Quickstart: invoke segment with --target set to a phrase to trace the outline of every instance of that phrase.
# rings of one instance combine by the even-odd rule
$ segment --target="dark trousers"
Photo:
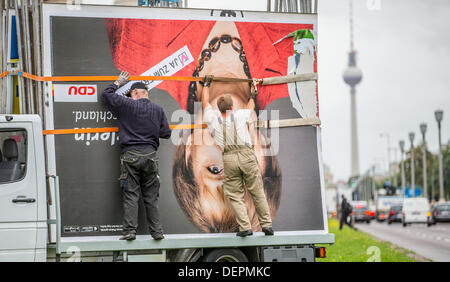
[[[353,228],[353,227],[348,221],[348,215],[350,214],[346,213],[342,213],[344,214],[341,214],[340,223],[339,229],[341,230],[344,224],[346,224],[350,227]]]
[[[138,209],[140,194],[142,196],[145,208],[147,222],[151,235],[163,234],[163,230],[160,221],[158,203],[160,183],[158,172],[158,158],[154,149],[150,147],[130,150],[122,154],[120,158],[121,162],[121,175],[119,179],[121,184],[123,199],[123,233],[135,233],[138,225]]]

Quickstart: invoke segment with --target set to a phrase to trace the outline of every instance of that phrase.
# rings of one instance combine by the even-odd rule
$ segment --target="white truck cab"
[[[0,115],[0,237],[0,261],[45,261],[47,244],[47,219],[46,188],[44,149],[41,121],[39,115]]]

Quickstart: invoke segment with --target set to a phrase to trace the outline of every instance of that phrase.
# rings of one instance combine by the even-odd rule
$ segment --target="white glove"
[[[122,71],[119,76],[117,80],[113,83],[115,84],[119,87],[123,86],[125,84],[128,82],[130,76],[128,72]]]

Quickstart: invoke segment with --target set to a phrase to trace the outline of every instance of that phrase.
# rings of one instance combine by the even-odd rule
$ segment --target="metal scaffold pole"
[[[14,9],[15,15],[15,29],[17,40],[17,52],[18,58],[17,65],[12,69],[41,76],[42,74],[41,36],[40,23],[40,0],[20,0],[10,1],[0,0],[2,14],[7,16],[2,18],[2,22],[0,30],[2,31],[2,58],[1,65],[2,71],[9,70],[9,78],[5,78],[1,79],[2,84],[0,104],[0,112],[12,112],[13,89],[6,89],[6,86],[10,87],[11,72],[11,65],[8,60],[9,40],[8,36],[9,8]],[[22,114],[39,114],[43,119],[44,89],[44,84],[43,82],[26,79],[20,74],[18,76],[18,94],[19,112]]]
[[[5,38],[4,25],[4,1],[0,0],[0,39],[2,51],[0,55],[0,73],[1,73],[6,70],[6,66],[5,59],[6,61],[5,52],[5,42],[6,42]],[[0,81],[0,113],[5,113],[6,111],[4,110],[6,102],[6,97],[4,89],[4,81],[6,81],[6,78],[1,78]]]
[[[293,0],[293,9],[295,13],[298,13],[299,12],[298,1],[297,0]]]
[[[24,40],[23,44],[25,56],[24,55],[25,60],[24,62],[25,72],[33,73],[32,64],[31,43],[29,15],[29,9],[28,0],[22,0],[23,26],[23,30]],[[31,79],[27,79],[27,91],[26,95],[29,101],[29,111],[28,113],[32,114],[36,113],[35,103],[34,90],[34,83]]]
[[[23,70],[24,65],[23,63],[24,57],[22,43],[23,42],[22,37],[21,28],[20,11],[19,0],[15,0],[14,6],[16,15],[15,17],[16,21],[17,44],[18,50],[18,54],[19,60],[18,65],[20,70]],[[18,76],[19,89],[19,93],[20,113],[24,114],[28,112],[27,109],[27,101],[25,93],[25,87],[24,80],[22,76]]]
[[[285,12],[292,13],[313,13],[317,13],[317,5],[318,0],[314,0],[314,5],[312,0],[267,0],[267,12],[277,12],[281,13]]]
[[[32,7],[33,29],[33,43],[34,41],[33,48],[34,46],[33,54],[34,70],[38,76],[42,76],[41,57],[41,34],[40,29],[41,31],[40,24],[40,0],[32,0]],[[44,82],[36,82],[36,113],[40,115],[44,121],[44,111],[43,107],[44,101],[43,92]]]
[[[0,38],[2,51],[0,53],[0,73],[7,71],[8,65],[8,31],[9,23],[8,25],[9,11],[9,1],[5,0],[0,0]],[[0,113],[7,113],[8,107],[8,99],[12,97],[8,97],[8,76],[4,76],[4,77],[0,79]]]

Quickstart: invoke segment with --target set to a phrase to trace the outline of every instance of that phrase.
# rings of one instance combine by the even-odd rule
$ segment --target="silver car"
[[[445,202],[447,203],[440,203],[436,204],[432,211],[432,219],[433,223],[440,222],[449,222],[450,220],[450,202]]]

